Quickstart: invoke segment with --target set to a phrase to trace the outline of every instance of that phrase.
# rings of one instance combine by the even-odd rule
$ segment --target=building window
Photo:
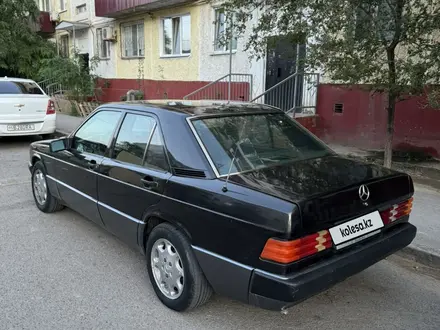
[[[50,6],[50,0],[39,0],[39,6],[41,11],[49,12],[51,11]]]
[[[146,55],[144,50],[145,46],[144,39],[144,23],[135,23],[137,24],[123,25],[122,28],[122,45],[123,57],[127,58],[136,57],[142,57]]]
[[[230,24],[230,20],[223,8],[215,9],[215,31],[214,50],[217,52],[222,52],[230,50],[231,41],[225,39],[227,38],[226,33],[228,28],[228,24]],[[237,50],[237,39],[235,35],[233,35],[232,42],[232,50]]]
[[[60,37],[60,46],[59,50],[60,56],[65,57],[69,57],[69,37],[66,35],[64,35]]]
[[[191,22],[190,15],[182,15],[184,16],[171,17],[162,19],[162,36],[163,44],[162,55],[166,56],[181,55],[189,55],[191,52]]]
[[[59,0],[60,2],[60,11],[64,11],[66,10],[66,6],[65,1],[67,0]]]
[[[76,14],[78,15],[86,12],[87,10],[87,8],[86,4],[82,4],[82,5],[76,7]]]
[[[108,42],[104,40],[108,37],[107,34],[107,29],[104,29],[100,28],[96,30],[97,36],[97,46],[98,54],[99,58],[103,59],[107,59],[110,58],[110,48]]]

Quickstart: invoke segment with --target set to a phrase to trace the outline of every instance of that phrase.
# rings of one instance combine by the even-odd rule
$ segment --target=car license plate
[[[383,222],[380,215],[378,211],[376,211],[371,213],[347,222],[329,229],[333,241],[336,246],[340,244],[351,240],[369,233],[376,231],[384,226]]]
[[[7,130],[10,131],[31,131],[35,130],[35,128],[34,124],[17,124],[13,125],[7,125]]]

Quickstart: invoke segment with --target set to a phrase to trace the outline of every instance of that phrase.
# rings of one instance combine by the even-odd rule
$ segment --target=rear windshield
[[[44,95],[43,91],[39,88],[37,84],[33,82],[28,82],[6,81],[0,81],[0,94],[35,94]]]
[[[268,114],[257,114],[199,119],[193,121],[194,127],[219,173],[224,176],[229,173],[236,173],[278,165],[282,163],[294,162],[300,160],[322,157],[328,155],[331,151],[286,115],[282,113],[272,113]]]

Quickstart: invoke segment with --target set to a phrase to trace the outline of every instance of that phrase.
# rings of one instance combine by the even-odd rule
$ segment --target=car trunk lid
[[[5,123],[10,122],[14,122],[18,120],[23,122],[43,120],[46,115],[47,108],[49,100],[49,97],[42,95],[0,95],[0,121]]]
[[[379,209],[388,206],[391,202],[412,196],[413,188],[409,176],[379,166],[366,164],[337,156],[329,156],[321,158],[299,161],[230,176],[230,181],[292,202],[298,205],[301,213],[302,231],[297,235],[311,233],[326,229],[356,217]],[[359,193],[360,187],[363,183],[367,188],[370,194],[368,199],[362,200]]]
[[[28,80],[11,80],[8,79],[0,81],[0,122],[4,123],[15,122],[31,122],[42,121],[46,115],[48,104],[50,99],[35,82]]]

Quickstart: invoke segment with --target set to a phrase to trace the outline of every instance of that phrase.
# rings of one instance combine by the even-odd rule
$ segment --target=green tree
[[[39,69],[40,64],[40,59],[49,58],[55,54],[55,46],[50,42],[45,40],[33,30],[33,26],[39,23],[39,11],[35,0],[0,0],[0,69],[19,75],[23,77],[34,78]]]
[[[390,168],[392,159],[392,146],[396,103],[414,95],[422,95],[434,90],[440,79],[440,1],[435,0],[249,0],[225,0],[224,7],[228,10],[237,13],[234,28],[239,33],[243,33],[249,26],[248,22],[257,16],[257,20],[246,43],[246,48],[252,57],[259,57],[266,53],[274,34],[288,36],[294,44],[307,37],[307,55],[305,59],[306,70],[322,69],[327,76],[336,82],[350,84],[366,84],[371,91],[387,94],[387,128],[384,165]]]
[[[85,63],[85,61],[77,49],[73,49],[70,57],[64,57],[57,55],[51,58],[42,60],[38,75],[39,79],[44,80],[49,79],[58,83],[67,91],[69,97],[74,100],[83,101],[89,96],[94,95],[95,86],[99,77],[93,73],[99,62],[99,57],[94,57],[90,59],[90,63]]]

